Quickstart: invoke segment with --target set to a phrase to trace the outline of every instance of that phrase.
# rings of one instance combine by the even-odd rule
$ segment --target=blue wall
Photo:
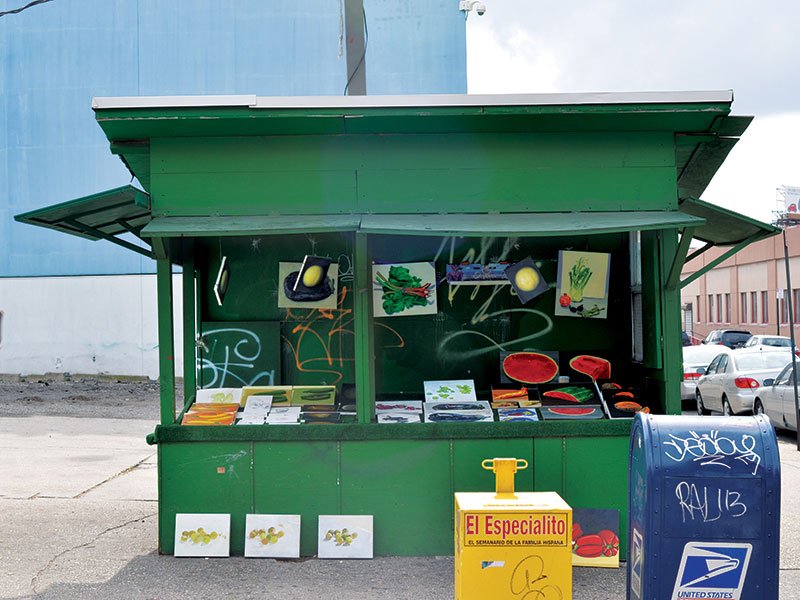
[[[346,79],[346,56],[340,53],[340,1],[334,0],[56,0],[0,19],[0,276],[148,273],[155,268],[150,260],[102,241],[94,242],[14,222],[13,215],[129,183],[131,177],[120,161],[112,155],[90,108],[93,96],[208,94],[304,95],[342,95]],[[366,62],[368,94],[466,93],[466,47],[464,18],[456,0],[363,0],[369,34]],[[26,2],[15,0],[0,0],[0,10],[15,8]]]

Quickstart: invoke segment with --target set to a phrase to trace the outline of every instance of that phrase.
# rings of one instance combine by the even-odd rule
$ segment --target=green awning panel
[[[153,256],[149,249],[138,246],[118,237],[120,234],[130,233],[140,238],[141,229],[151,220],[149,194],[129,185],[14,216],[16,221],[48,228],[92,240],[104,239],[147,256]]]
[[[277,234],[292,234],[340,231],[356,231],[362,218],[357,215],[301,215],[297,216],[281,215],[279,216],[270,216],[168,217],[156,217],[141,231],[142,237],[151,238],[204,237],[262,235]]]
[[[695,198],[687,198],[679,202],[679,210],[684,214],[705,219],[705,225],[695,228],[693,234],[694,238],[715,246],[728,246],[735,245],[747,240],[751,242],[775,235],[782,230],[776,227],[735,212]]]
[[[704,218],[691,216],[678,211],[623,211],[619,212],[522,213],[381,215],[363,215],[360,229],[367,233],[418,235],[489,236],[515,236],[538,237],[565,235],[591,235],[632,231],[696,227],[705,223]]]
[[[751,243],[776,235],[780,232],[780,228],[695,198],[687,198],[679,201],[679,210],[684,214],[705,219],[705,224],[685,233],[695,239],[705,242],[704,246],[686,256],[685,252],[688,248],[688,243],[683,245],[682,256],[678,256],[673,264],[673,275],[670,280],[678,281],[674,269],[680,269],[685,264],[715,246],[729,247],[725,252],[680,281],[680,288],[684,287],[726,260]]]

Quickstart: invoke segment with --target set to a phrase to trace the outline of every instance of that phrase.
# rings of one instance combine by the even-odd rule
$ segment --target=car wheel
[[[762,403],[760,399],[757,398],[754,403],[754,407],[753,411],[755,415],[764,415],[765,411]]]
[[[729,403],[727,398],[723,396],[722,401],[722,412],[723,416],[732,416],[733,414]]]
[[[696,391],[696,396],[697,412],[698,416],[708,415],[709,411],[705,408],[703,403],[702,396],[699,390]]]

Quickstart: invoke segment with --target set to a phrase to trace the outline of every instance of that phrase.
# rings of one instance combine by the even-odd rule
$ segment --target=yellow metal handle
[[[496,498],[516,498],[514,491],[514,479],[517,471],[528,467],[528,463],[525,459],[509,458],[496,458],[492,459],[484,459],[481,463],[482,468],[493,471],[496,476]]]

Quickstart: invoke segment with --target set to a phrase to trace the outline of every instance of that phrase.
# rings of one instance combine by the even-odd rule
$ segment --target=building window
[[[749,323],[757,323],[758,308],[757,303],[758,305],[758,296],[757,292],[750,292],[751,303],[750,312],[751,317]]]
[[[783,289],[783,294],[779,301],[780,311],[780,323],[784,324],[788,323],[787,298],[786,297],[787,291]]]
[[[740,323],[747,323],[747,292],[740,292],[740,314],[739,319]]]
[[[724,322],[729,324],[731,321],[731,294],[727,292],[724,296],[725,303]]]
[[[716,294],[716,322],[720,323],[723,322],[723,316],[722,309],[723,311],[722,298],[722,294]]]
[[[696,315],[696,322],[698,323],[702,322],[702,317],[700,309],[700,297],[698,294],[695,299]]]
[[[714,312],[713,308],[714,306],[713,297],[712,293],[707,296],[707,322],[712,323],[714,322]]]
[[[762,305],[761,309],[761,322],[765,324],[769,322],[769,306],[768,291],[761,291],[761,301]]]
[[[797,324],[798,320],[799,311],[798,306],[800,298],[800,289],[794,289],[792,299],[794,315],[794,323]]]

